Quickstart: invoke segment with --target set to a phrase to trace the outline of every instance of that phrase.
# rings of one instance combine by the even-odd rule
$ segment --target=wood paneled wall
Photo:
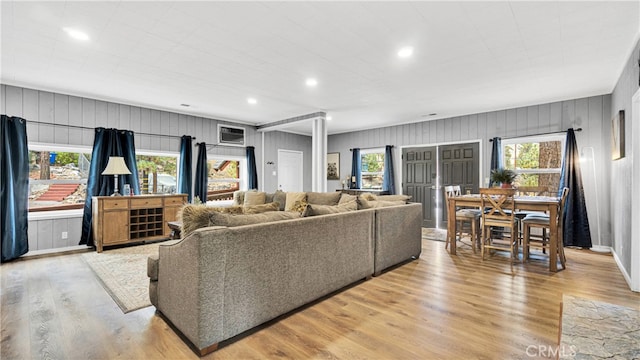
[[[638,217],[632,218],[632,207],[639,204],[633,204],[630,194],[638,190],[638,183],[632,183],[632,174],[634,170],[634,148],[631,141],[634,128],[640,126],[640,124],[633,123],[634,115],[632,111],[632,98],[639,89],[640,68],[638,64],[640,60],[640,41],[638,41],[630,54],[612,94],[612,105],[610,111],[607,115],[608,122],[621,110],[625,110],[625,131],[626,135],[625,158],[611,162],[611,167],[603,170],[612,174],[610,189],[611,197],[607,200],[611,207],[613,248],[628,276],[632,273],[631,264],[634,260],[632,256],[632,243],[635,239],[635,246],[640,246],[640,233],[632,233],[632,221],[638,221]],[[637,159],[635,159],[635,166],[640,166]],[[638,273],[633,275],[640,276]]]
[[[212,119],[74,96],[13,86],[2,84],[0,90],[0,113],[12,116],[18,116],[28,120],[27,133],[29,143],[82,146],[92,149],[95,127],[116,128],[135,132],[136,151],[158,151],[179,154],[180,136],[188,134],[197,138],[194,142],[217,143],[217,124],[222,123],[245,127],[247,146],[255,146],[257,167],[260,174],[261,169],[262,155],[260,151],[262,138],[254,126],[238,124]],[[77,216],[66,218],[41,219],[29,221],[30,250],[46,249],[79,244],[81,223],[76,220]],[[245,156],[245,148],[223,146],[208,148],[208,156]],[[60,239],[63,231],[68,232],[69,239]],[[177,137],[146,135],[140,133],[170,135]],[[194,165],[198,153],[194,147]],[[74,126],[91,128],[87,129],[74,128]]]
[[[583,147],[593,147],[595,155],[596,178],[594,180],[592,168],[583,170],[586,198],[592,236],[595,242],[598,238],[597,232],[599,227],[604,245],[610,245],[609,185],[610,179],[609,172],[601,169],[608,169],[611,163],[609,146],[611,102],[611,95],[603,95],[584,98],[456,117],[340,134],[329,136],[328,152],[340,152],[342,178],[351,173],[351,155],[350,148],[375,148],[394,144],[394,154],[396,182],[400,191],[401,169],[400,148],[406,146],[429,145],[470,142],[481,141],[481,175],[480,184],[484,184],[489,172],[491,149],[489,139],[497,136],[502,138],[517,137],[549,132],[562,131],[571,127],[584,129],[575,135],[581,151]],[[338,181],[329,181],[327,190],[332,191],[341,187]],[[600,207],[600,220],[596,215],[596,204]],[[596,200],[596,186],[598,197]]]

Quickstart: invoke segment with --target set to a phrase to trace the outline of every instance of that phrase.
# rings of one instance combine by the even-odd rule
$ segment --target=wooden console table
[[[172,229],[168,226],[168,222],[175,221],[179,210],[183,204],[187,202],[187,194],[177,194],[175,195],[151,195],[129,196],[102,196],[92,197],[92,228],[97,252],[102,252],[104,246],[163,239],[169,239]]]

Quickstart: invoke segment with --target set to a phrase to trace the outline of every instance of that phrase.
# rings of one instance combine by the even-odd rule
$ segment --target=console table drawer
[[[165,206],[178,205],[183,205],[185,200],[182,196],[178,197],[169,197],[165,198]]]
[[[119,209],[128,209],[129,205],[128,203],[128,199],[124,198],[115,198],[113,199],[108,199],[102,200],[102,205],[104,210]]]
[[[150,198],[146,199],[142,198],[143,199],[131,199],[131,208],[142,208],[157,207],[161,207],[163,206],[161,198]]]

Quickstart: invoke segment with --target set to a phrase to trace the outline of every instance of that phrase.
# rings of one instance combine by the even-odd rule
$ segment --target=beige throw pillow
[[[279,209],[279,203],[275,202],[267,203],[267,204],[248,206],[244,207],[244,214],[256,214],[273,211],[278,211]]]
[[[356,196],[358,195],[351,195],[346,193],[342,193],[339,202],[339,204],[342,204],[350,202],[356,202],[358,197]]]
[[[242,206],[244,203],[244,199],[245,191],[242,191],[238,190],[233,193],[233,204],[236,205]]]
[[[357,211],[357,201],[352,201],[350,202],[346,202],[342,204],[332,206],[326,205],[322,205],[310,204],[308,205],[309,209],[309,216],[324,215],[328,214],[341,213],[351,211]]]
[[[307,192],[307,204],[326,205],[337,205],[339,201],[341,196],[340,192],[327,193],[319,192]]]
[[[286,194],[285,209],[283,210],[290,211],[294,205],[297,201],[305,201],[306,203],[306,193],[304,192],[287,192]]]
[[[266,194],[265,192],[251,191],[247,191],[244,196],[244,205],[245,207],[249,206],[260,205],[265,204]]]

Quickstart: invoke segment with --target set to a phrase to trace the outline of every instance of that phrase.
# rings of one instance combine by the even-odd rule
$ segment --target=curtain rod
[[[569,130],[564,130],[562,131],[558,131],[542,133],[533,134],[529,134],[521,136],[508,137],[502,138],[500,139],[508,139],[524,137],[528,137],[544,135],[556,134],[565,133]],[[583,130],[582,128],[578,128],[573,130],[576,132],[579,132]],[[488,140],[490,141],[488,142],[493,142],[493,138]]]
[[[37,124],[57,126],[63,126],[69,128],[81,129],[88,130],[95,130],[95,128],[92,128],[83,126],[73,125],[61,124],[46,122],[41,122],[29,120],[26,120],[27,122]],[[134,134],[138,135],[155,136],[160,137],[177,138],[181,140],[182,136],[173,135],[157,134],[137,132],[134,132]],[[193,140],[197,139],[194,137],[192,137],[192,141]],[[127,131],[132,131],[130,130],[124,130]]]
[[[374,147],[364,148],[360,148],[360,150],[366,150],[371,149],[384,148],[386,145],[382,147]],[[353,151],[355,149],[351,148],[350,147],[349,151]],[[396,146],[392,145],[388,145],[392,147],[392,148]]]

